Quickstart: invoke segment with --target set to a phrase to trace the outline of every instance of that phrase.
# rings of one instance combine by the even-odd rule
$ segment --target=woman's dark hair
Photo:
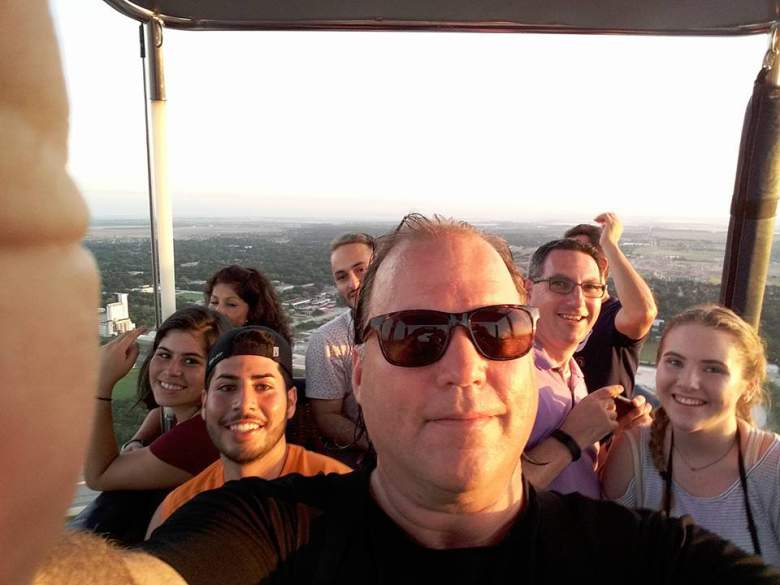
[[[205,300],[208,305],[214,288],[218,284],[225,284],[233,287],[237,295],[249,305],[246,325],[258,325],[271,328],[283,336],[292,345],[292,337],[289,324],[289,320],[283,309],[275,291],[269,280],[258,270],[235,265],[231,265],[221,269],[212,276],[207,282],[204,290]]]
[[[149,366],[152,358],[160,343],[169,332],[174,330],[195,333],[201,337],[204,352],[207,356],[209,350],[221,334],[232,328],[230,321],[224,316],[206,307],[194,305],[190,305],[176,311],[166,319],[158,329],[151,349],[144,359],[139,371],[137,386],[137,397],[139,402],[143,402],[150,410],[156,406],[149,378]]]

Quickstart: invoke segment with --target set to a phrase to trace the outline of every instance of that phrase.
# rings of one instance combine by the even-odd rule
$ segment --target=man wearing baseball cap
[[[347,473],[351,468],[335,460],[286,442],[285,435],[286,422],[295,414],[296,392],[292,378],[292,351],[286,340],[272,329],[259,326],[249,326],[234,329],[224,334],[214,345],[208,356],[202,414],[212,441],[220,452],[220,458],[202,472],[170,493],[161,504],[150,522],[149,534],[179,507],[201,492],[222,486],[226,481],[248,477],[275,478],[293,473],[309,476],[324,472]]]

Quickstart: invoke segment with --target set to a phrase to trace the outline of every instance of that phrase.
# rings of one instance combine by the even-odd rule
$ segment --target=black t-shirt
[[[227,483],[222,489],[202,493],[171,516],[141,548],[165,561],[180,573],[190,585],[321,584],[419,584],[588,583],[652,584],[779,583],[780,576],[728,543],[682,519],[667,520],[655,512],[633,512],[614,503],[591,500],[577,494],[563,496],[550,492],[537,493],[526,483],[527,504],[506,537],[496,546],[470,549],[431,550],[417,545],[381,511],[369,494],[369,472],[361,471],[350,474],[309,477],[294,475],[272,481],[250,478]]]
[[[600,314],[583,349],[575,353],[574,357],[583,372],[588,392],[592,392],[604,386],[616,384],[620,384],[624,387],[626,396],[632,397],[635,380],[635,374],[639,364],[639,356],[645,338],[638,340],[631,340],[615,328],[615,319],[621,307],[620,301],[611,296],[602,306]]]

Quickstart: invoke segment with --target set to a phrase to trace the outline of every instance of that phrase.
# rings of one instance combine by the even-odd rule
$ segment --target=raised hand
[[[138,337],[147,330],[143,326],[122,334],[108,343],[101,347],[99,375],[98,396],[110,398],[114,385],[129,372],[138,357],[139,349],[137,342]]]
[[[617,246],[623,232],[623,226],[621,221],[616,214],[610,212],[606,212],[599,215],[593,220],[600,225],[602,229],[600,239],[600,244],[603,248],[609,244]]]

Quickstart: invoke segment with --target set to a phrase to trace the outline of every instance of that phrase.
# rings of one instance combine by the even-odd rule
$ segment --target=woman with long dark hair
[[[289,322],[271,282],[258,270],[235,265],[230,265],[219,270],[207,281],[204,291],[206,304],[212,309],[226,316],[235,326],[256,325],[268,327],[278,332],[290,342],[292,341]]]
[[[229,322],[222,315],[203,307],[191,306],[176,311],[158,328],[152,348],[140,368],[138,379],[138,398],[150,406],[166,407],[172,415],[172,428],[144,447],[120,452],[114,433],[111,403],[114,385],[129,372],[138,357],[139,349],[136,341],[142,330],[138,329],[121,335],[104,346],[101,351],[101,363],[96,400],[97,404],[84,474],[87,485],[95,490],[138,490],[173,487],[182,483],[214,461],[219,454],[210,442],[199,413],[208,351],[220,334],[230,328]]]

